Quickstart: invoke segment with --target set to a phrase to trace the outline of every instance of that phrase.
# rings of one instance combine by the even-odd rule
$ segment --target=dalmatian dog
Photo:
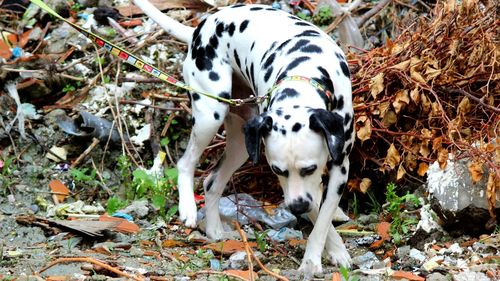
[[[178,162],[179,217],[187,227],[197,227],[197,210],[193,192],[195,167],[202,153],[222,125],[226,132],[226,149],[219,162],[204,182],[206,213],[206,233],[210,239],[223,239],[225,234],[218,209],[220,198],[232,174],[249,158],[256,164],[259,160],[261,142],[265,147],[265,155],[272,170],[278,177],[283,190],[285,203],[294,214],[306,214],[315,225],[309,236],[304,256],[299,270],[309,278],[322,271],[321,257],[324,251],[333,263],[348,266],[350,257],[342,240],[331,223],[335,215],[343,214],[338,205],[341,194],[347,183],[349,164],[348,156],[353,144],[353,114],[350,75],[345,56],[333,39],[315,26],[295,16],[265,5],[236,5],[223,8],[202,20],[196,28],[186,26],[166,16],[145,0],[133,0],[141,9],[171,35],[188,44],[188,53],[183,65],[183,75],[186,82],[194,89],[224,98],[244,98],[252,95],[263,98],[263,103],[234,107],[196,92],[190,93],[193,127],[185,153]],[[326,182],[322,176],[326,171],[328,178]]]

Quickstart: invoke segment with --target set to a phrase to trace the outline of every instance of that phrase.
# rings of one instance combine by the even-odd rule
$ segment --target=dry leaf
[[[402,279],[412,281],[425,281],[425,278],[414,274],[414,273],[403,271],[392,271],[391,277],[397,280]]]
[[[409,58],[408,60],[401,62],[389,68],[397,69],[402,71],[406,71],[408,68],[410,64],[410,59]]]
[[[488,178],[487,187],[488,188],[486,188],[489,211],[491,218],[494,219],[496,218],[496,212],[495,212],[497,197],[497,192],[500,192],[500,176],[499,176],[492,171],[491,170]]]
[[[366,116],[360,116],[357,120],[356,122],[359,126],[360,124],[359,128],[356,133],[357,137],[362,141],[364,141],[370,139],[371,135],[371,123],[370,119]]]
[[[403,178],[406,173],[406,171],[403,166],[404,165],[400,164],[398,169],[397,174],[396,180],[398,181]]]
[[[420,65],[420,59],[413,57],[412,59],[411,57],[410,68],[410,77],[418,82],[425,84],[426,82],[426,81],[420,73],[418,72],[417,67],[418,66]]]
[[[472,107],[471,105],[468,97],[464,97],[459,104],[458,108],[457,109],[457,113],[460,114],[464,114],[462,115],[469,113]]]
[[[362,193],[366,193],[366,192],[370,187],[372,183],[372,181],[368,178],[363,178],[360,183],[359,188]]]
[[[371,249],[375,249],[380,248],[381,245],[382,247],[383,242],[386,241],[390,240],[390,236],[389,232],[391,224],[388,222],[379,222],[381,223],[377,224],[376,229],[377,234],[381,237],[381,239],[376,241],[371,244],[369,248]]]
[[[430,154],[429,143],[428,141],[423,141],[420,145],[419,152],[423,157],[427,158],[429,155]]]
[[[248,270],[245,271],[241,270],[236,270],[231,269],[227,270],[224,270],[223,272],[228,274],[229,275],[237,276],[245,280],[254,280],[258,279],[258,274],[255,272],[253,272],[253,278],[251,278],[250,274],[252,273]]]
[[[422,177],[425,176],[426,173],[429,167],[430,166],[426,163],[424,162],[420,162],[422,163],[419,163],[418,167],[417,174]]]
[[[377,96],[377,95],[381,93],[384,89],[384,73],[382,72],[381,72],[375,76],[376,77],[371,78],[370,83],[371,95],[375,100]]]
[[[223,241],[215,243],[211,243],[203,247],[206,248],[211,249],[216,252],[228,255],[230,255],[239,251],[243,251],[245,250],[245,246],[244,242],[236,240],[226,240],[228,241]],[[250,247],[255,247],[258,245],[254,242],[250,242],[248,243]]]
[[[484,173],[482,164],[478,162],[473,162],[468,164],[468,169],[471,175],[472,183],[475,184],[480,181]]]
[[[388,128],[389,127],[397,122],[397,117],[396,113],[393,112],[395,111],[390,110],[389,111],[388,110],[384,116],[383,114],[382,124],[383,122],[384,127]]]
[[[419,89],[420,88],[416,87],[410,92],[410,96],[411,100],[417,104],[420,102],[420,94]]]
[[[166,240],[162,241],[162,248],[166,248],[181,247],[186,245],[186,243],[177,240],[169,239],[170,240]]]
[[[395,148],[394,144],[391,144],[390,148],[388,149],[386,158],[385,159],[385,164],[389,165],[390,168],[393,169],[399,164],[400,160],[400,155],[396,148]]]
[[[49,187],[52,191],[57,199],[58,202],[55,203],[62,203],[69,194],[70,192],[68,188],[59,180],[55,179],[57,180],[53,180],[49,183]]]
[[[380,115],[383,116],[384,116],[390,107],[390,101],[384,101],[386,102],[381,102],[378,106],[378,110]]]
[[[421,94],[421,103],[423,113],[429,113],[431,109],[432,104],[431,103],[429,99],[425,94]]]
[[[110,222],[115,221],[120,223],[118,225],[114,227],[114,230],[117,231],[124,233],[136,233],[140,231],[140,227],[134,223],[122,218],[107,216],[109,215],[102,215],[99,217],[99,221],[105,221]]]
[[[392,104],[396,112],[396,114],[400,112],[408,104],[410,100],[409,101],[408,91],[406,90],[401,90],[396,93],[396,96]]]
[[[428,65],[425,72],[427,79],[433,79],[440,75],[442,71],[441,69],[435,69],[429,66]]]
[[[441,169],[443,170],[444,169],[447,167],[448,153],[447,149],[441,148],[438,152],[437,160]]]

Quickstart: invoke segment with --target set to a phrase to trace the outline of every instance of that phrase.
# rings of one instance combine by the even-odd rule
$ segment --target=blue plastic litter
[[[133,221],[133,217],[130,215],[125,213],[117,212],[113,214],[112,213],[112,217],[122,218],[127,220],[129,221]]]

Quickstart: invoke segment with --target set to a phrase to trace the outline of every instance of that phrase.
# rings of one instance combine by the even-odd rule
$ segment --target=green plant
[[[259,232],[261,231],[254,231],[254,233],[259,251],[263,253],[268,247],[268,245],[266,239],[267,235],[265,231]]]
[[[370,199],[370,202],[366,203],[371,207],[371,212],[374,213],[380,213],[382,209],[382,207],[381,205],[375,197],[372,190],[368,190],[367,194],[369,199]]]
[[[390,215],[392,219],[390,230],[391,237],[392,237],[394,242],[398,245],[401,241],[401,234],[405,234],[408,233],[408,227],[417,223],[417,220],[413,218],[409,218],[404,216],[401,210],[404,203],[413,203],[415,207],[419,206],[420,202],[416,196],[412,194],[407,193],[402,196],[398,196],[396,192],[397,186],[393,183],[388,183],[386,190],[386,210]]]
[[[76,182],[82,183],[86,183],[91,185],[95,185],[96,183],[96,172],[94,169],[82,168],[81,169],[77,168],[70,169],[70,173],[73,178]]]
[[[62,90],[65,93],[72,92],[76,90],[76,87],[75,86],[70,84],[66,84]]]
[[[332,23],[333,19],[333,15],[331,7],[329,5],[325,5],[325,6],[320,7],[318,11],[312,18],[312,22],[317,25],[321,27],[323,26],[327,26]]]
[[[8,188],[12,185],[13,181],[11,176],[16,168],[13,162],[15,158],[13,157],[2,161],[0,158],[0,163],[2,163],[2,166],[0,172],[0,186],[3,186]],[[5,193],[6,189],[4,189]]]
[[[350,281],[357,281],[361,278],[360,277],[356,275],[352,275],[350,269],[346,267],[342,266],[340,266],[339,271],[343,278],[343,280]]]
[[[121,200],[120,198],[113,196],[114,197],[110,197],[107,202],[106,209],[107,213],[111,215],[117,211],[118,210],[123,208],[127,206],[127,201]]]

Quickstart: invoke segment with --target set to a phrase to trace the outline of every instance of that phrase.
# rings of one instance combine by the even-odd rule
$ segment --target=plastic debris
[[[299,240],[303,239],[303,235],[301,230],[295,230],[287,227],[283,227],[278,231],[272,229],[268,231],[267,232],[267,236],[268,235],[270,239],[280,242],[292,239],[296,239]]]
[[[85,111],[80,111],[81,120],[74,120],[70,118],[65,115],[61,115],[57,117],[56,122],[59,127],[66,133],[71,135],[80,136],[89,136],[94,137],[100,140],[101,142],[106,143],[111,133],[111,142],[117,143],[121,140],[118,132],[116,128],[113,123],[105,119],[96,116],[92,114]]]

